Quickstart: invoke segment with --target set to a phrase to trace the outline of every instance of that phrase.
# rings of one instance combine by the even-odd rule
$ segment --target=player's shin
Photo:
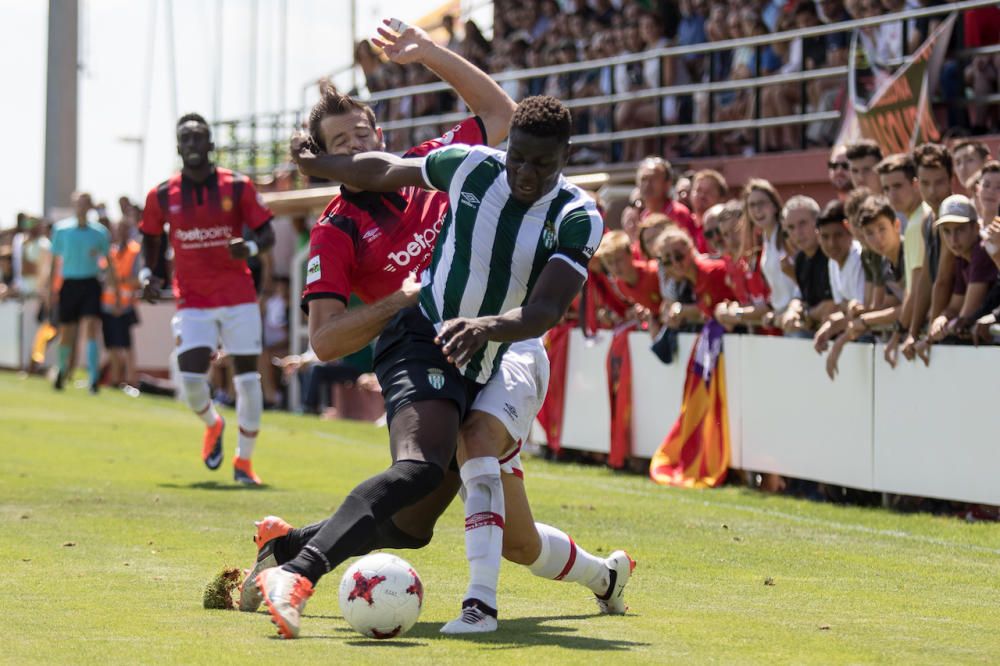
[[[460,471],[465,490],[465,531],[466,553],[470,569],[470,582],[464,601],[475,599],[489,608],[485,610],[495,615],[497,606],[496,595],[502,549],[505,512],[503,489],[501,482],[499,461],[493,457],[478,457],[465,462]]]
[[[203,421],[208,427],[215,424],[219,417],[210,396],[210,388],[205,373],[180,372],[183,385],[183,392],[186,403]]]
[[[554,527],[536,522],[535,526],[541,540],[541,551],[536,561],[529,566],[530,572],[539,577],[570,582],[577,582],[599,595],[605,594],[610,584],[610,571],[605,561],[578,547],[569,535]]]
[[[236,394],[236,408],[239,431],[238,444],[236,454],[237,458],[244,460],[251,460],[259,431],[263,406],[263,396],[260,374],[255,371],[237,375],[233,378]]]

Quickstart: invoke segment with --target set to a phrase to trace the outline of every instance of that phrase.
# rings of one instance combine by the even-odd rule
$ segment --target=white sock
[[[462,467],[460,473],[466,493],[465,502],[465,530],[466,552],[470,570],[470,583],[464,599],[477,599],[494,610],[497,606],[496,595],[502,550],[504,520],[505,516],[503,489],[500,476],[500,465],[496,457],[479,457],[467,461]]]
[[[215,424],[219,417],[210,396],[210,389],[206,375],[201,373],[180,372],[184,397],[189,407],[203,420],[206,425],[211,426]]]
[[[554,580],[577,582],[599,595],[605,594],[610,584],[610,570],[603,559],[597,557],[578,547],[569,535],[554,527],[536,522],[535,525],[541,541],[541,551],[536,561],[529,566],[530,571],[537,576]]]
[[[259,430],[263,408],[263,397],[260,374],[255,371],[234,376],[234,383],[236,394],[236,408],[239,430],[238,443],[236,453],[237,457],[248,460],[252,457]]]

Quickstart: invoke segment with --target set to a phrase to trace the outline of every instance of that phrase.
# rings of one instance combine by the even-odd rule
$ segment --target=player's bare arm
[[[498,316],[481,317],[468,319],[458,318],[444,322],[436,340],[450,362],[460,366],[468,362],[475,353],[489,341],[512,342],[540,336],[558,323],[584,284],[585,278],[567,262],[558,259],[549,261],[541,273],[525,305]]]
[[[331,298],[316,299],[309,302],[309,327],[310,343],[318,359],[325,362],[332,361],[362,349],[374,339],[400,310],[416,303],[420,288],[419,280],[411,273],[399,290],[373,303],[347,309],[346,305],[339,300]]]
[[[297,134],[292,137],[290,148],[291,156],[301,172],[305,175],[344,183],[354,188],[367,191],[395,191],[404,187],[426,187],[421,171],[423,158],[403,158],[387,153],[375,151],[348,155],[317,154],[309,137],[304,134]]]
[[[386,27],[378,28],[379,37],[372,40],[394,62],[399,64],[420,63],[432,71],[455,90],[468,106],[470,110],[482,120],[486,130],[489,145],[497,145],[507,137],[511,118],[516,105],[497,83],[484,72],[456,53],[433,42],[425,31],[394,18],[382,21]]]

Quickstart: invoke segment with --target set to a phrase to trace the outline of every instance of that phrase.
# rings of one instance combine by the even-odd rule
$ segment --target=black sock
[[[377,525],[375,538],[371,545],[358,544],[350,556],[363,556],[373,551],[387,548],[398,549],[421,549],[430,543],[431,538],[413,536],[397,526],[392,517]],[[273,554],[279,566],[295,558],[329,519],[300,528],[293,528],[287,535],[275,539],[273,545]]]
[[[322,523],[319,530],[295,557],[285,564],[284,568],[304,576],[314,584],[324,575],[358,551],[367,552],[375,542],[378,524],[384,522],[401,509],[421,499],[437,487],[443,478],[443,470],[434,464],[420,461],[398,461],[380,474],[365,481],[353,490],[330,519]]]

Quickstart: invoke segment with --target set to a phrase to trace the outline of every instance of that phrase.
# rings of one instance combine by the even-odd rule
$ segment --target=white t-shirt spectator
[[[267,299],[264,309],[263,324],[263,331],[264,345],[269,347],[283,343],[288,339],[288,321],[287,314],[288,304],[282,296],[276,294]]]
[[[794,280],[782,271],[781,262],[785,255],[785,249],[777,246],[778,230],[776,226],[770,236],[764,233],[764,246],[761,259],[761,269],[770,289],[770,303],[775,312],[779,314],[784,312],[792,300],[801,296],[798,286]]]
[[[829,278],[833,300],[837,304],[845,304],[853,299],[863,304],[865,292],[865,283],[863,267],[861,260],[862,247],[859,242],[853,241],[848,255],[842,267],[834,260],[829,258]]]

